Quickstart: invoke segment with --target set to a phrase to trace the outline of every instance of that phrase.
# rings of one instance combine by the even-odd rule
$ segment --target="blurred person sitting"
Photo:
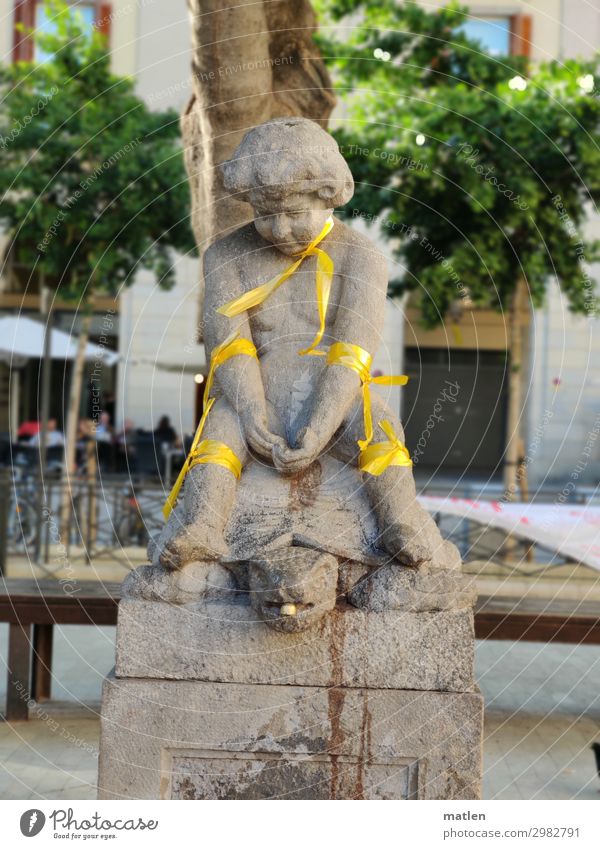
[[[103,411],[94,427],[93,438],[95,438],[98,461],[101,471],[108,472],[115,470],[116,454],[116,447],[113,441],[113,429],[111,425],[109,412]]]
[[[50,448],[55,447],[63,447],[65,443],[63,432],[58,429],[57,422],[55,418],[48,419],[46,434],[46,447]],[[40,444],[41,436],[41,427],[31,438],[28,444],[32,446],[36,446]]]
[[[168,448],[172,448],[178,446],[179,440],[177,433],[171,424],[168,416],[165,415],[160,418],[157,428],[154,430],[153,434],[155,441]]]
[[[110,415],[106,412],[102,412],[100,415],[99,420],[95,427],[94,432],[95,438],[97,442],[112,443],[113,439],[113,432],[110,421]]]
[[[122,427],[115,435],[115,443],[121,447],[128,447],[134,443],[136,434],[134,421],[130,418],[125,418]]]
[[[124,472],[135,473],[136,469],[136,449],[137,433],[133,420],[129,418],[124,418],[122,428],[115,434],[116,456],[116,472]]]

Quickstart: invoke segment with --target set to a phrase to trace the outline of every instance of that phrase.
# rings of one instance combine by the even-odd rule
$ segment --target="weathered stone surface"
[[[338,557],[342,560],[352,560],[370,566],[383,566],[390,561],[390,556],[381,550],[376,516],[370,508],[359,471],[325,454],[310,468],[309,473],[292,477],[282,476],[266,464],[250,459],[239,483],[232,513],[226,524],[224,533],[228,554],[220,559],[225,563],[237,563],[260,556],[263,552],[294,545],[311,547]],[[461,557],[453,544],[442,539],[437,532],[432,544],[433,558],[426,566],[455,571],[461,568]],[[184,525],[183,506],[178,504],[148,555],[158,565],[162,547]]]
[[[226,565],[208,561],[190,563],[178,570],[166,570],[159,564],[142,566],[130,573],[123,585],[123,597],[183,604],[208,599],[235,599],[247,592],[252,605],[262,619],[276,629],[291,632],[313,627],[324,614],[334,608],[337,600],[371,612],[381,612],[388,609],[418,612],[461,609],[473,606],[476,598],[475,578],[463,575],[454,568],[440,569],[425,564],[419,570],[388,563],[378,567],[351,561],[339,562],[338,558],[311,548],[289,546],[277,549],[266,549],[261,558],[244,562],[230,562]],[[280,608],[285,604],[294,604],[296,615],[283,617]]]
[[[462,692],[473,690],[473,617],[471,609],[416,614],[402,611],[371,613],[348,606],[334,609],[315,628],[302,633],[279,633],[267,627],[248,603],[241,598],[237,601],[218,600],[178,606],[163,603],[124,599],[119,606],[116,671],[117,677],[187,679],[221,682],[329,686],[335,685]]]
[[[410,691],[223,684],[192,682],[122,680],[107,679],[104,688],[99,770],[99,798],[306,799],[477,799],[480,792],[483,701],[478,693],[459,694]]]
[[[148,564],[134,569],[124,580],[122,590],[123,596],[144,599],[150,601],[162,601],[177,604],[182,604],[195,601],[203,597],[207,599],[229,597],[238,593],[236,582],[231,572],[217,562],[191,562],[179,571],[168,571],[160,566]]]
[[[386,610],[403,610],[413,612],[455,610],[474,607],[477,596],[477,590],[474,576],[441,569],[422,569],[418,570],[398,569],[397,564],[389,564],[373,570],[355,585],[349,594],[350,603],[362,609],[374,612],[382,612]]]

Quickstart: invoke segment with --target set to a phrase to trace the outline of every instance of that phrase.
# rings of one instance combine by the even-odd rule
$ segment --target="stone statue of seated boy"
[[[410,462],[399,420],[368,386],[370,360],[379,346],[386,304],[387,269],[385,260],[368,238],[333,217],[333,210],[353,197],[353,179],[333,137],[306,118],[275,119],[250,130],[230,160],[222,166],[226,189],[253,206],[254,221],[214,243],[206,252],[204,263],[205,288],[204,327],[207,354],[232,349],[215,365],[209,412],[185,475],[177,520],[169,522],[155,549],[154,562],[175,570],[190,562],[224,560],[230,552],[223,534],[235,503],[239,476],[251,457],[284,476],[300,476],[320,457],[329,454],[351,467],[378,467],[363,462],[369,451],[394,457],[382,472],[362,472],[362,485],[378,527],[378,548],[404,566],[420,567],[442,543],[436,526],[417,501]],[[364,432],[372,422],[372,436]],[[370,417],[364,409],[370,400]]]

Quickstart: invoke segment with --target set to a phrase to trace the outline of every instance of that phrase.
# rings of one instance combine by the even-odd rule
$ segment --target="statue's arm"
[[[275,444],[283,444],[282,440],[268,430],[265,394],[259,360],[246,355],[236,355],[227,360],[216,369],[215,382],[220,388],[239,417],[248,442],[259,453],[270,457]],[[219,307],[243,293],[238,265],[234,253],[220,249],[218,242],[206,251],[204,261],[205,296],[204,301],[204,337],[208,355],[218,345],[226,340],[234,331],[238,331],[240,337],[253,341],[247,311],[233,318],[229,318],[217,312]]]
[[[348,257],[341,296],[333,332],[334,340],[360,346],[374,356],[380,344],[384,321],[388,278],[387,265],[383,256],[369,243],[368,247],[357,250],[356,254]],[[340,427],[360,387],[360,380],[358,374],[345,366],[332,364],[323,370],[314,396],[310,426],[316,434],[321,446],[325,446]]]

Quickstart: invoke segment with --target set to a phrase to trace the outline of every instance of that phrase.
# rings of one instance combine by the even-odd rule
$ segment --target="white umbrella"
[[[0,319],[0,361],[15,367],[22,367],[28,359],[42,359],[44,354],[44,346],[45,324],[24,316],[5,316]],[[59,360],[75,360],[78,337],[54,328],[51,332],[51,358]],[[102,345],[87,343],[85,355],[86,360],[102,360],[108,366],[114,365],[119,359],[118,354]]]
[[[45,327],[43,323],[24,316],[5,316],[0,319],[0,361],[17,368],[25,365],[28,359],[43,359],[44,343]],[[51,336],[51,359],[70,360],[75,359],[78,337],[53,328]],[[129,365],[145,364],[161,370],[176,372],[195,373],[205,364],[193,364],[174,362],[160,362],[151,357],[129,358]],[[87,343],[85,360],[102,359],[106,365],[113,366],[122,358],[115,352],[102,345]]]
[[[22,315],[8,315],[0,318],[0,361],[14,369],[11,381],[11,432],[15,434],[18,424],[16,419],[18,408],[18,401],[20,389],[19,368],[24,367],[29,359],[44,359],[45,324]],[[50,340],[50,355],[53,360],[75,360],[77,349],[78,337],[52,328]],[[85,353],[85,360],[102,360],[108,367],[113,365],[120,359],[118,354],[102,345],[87,343]]]

